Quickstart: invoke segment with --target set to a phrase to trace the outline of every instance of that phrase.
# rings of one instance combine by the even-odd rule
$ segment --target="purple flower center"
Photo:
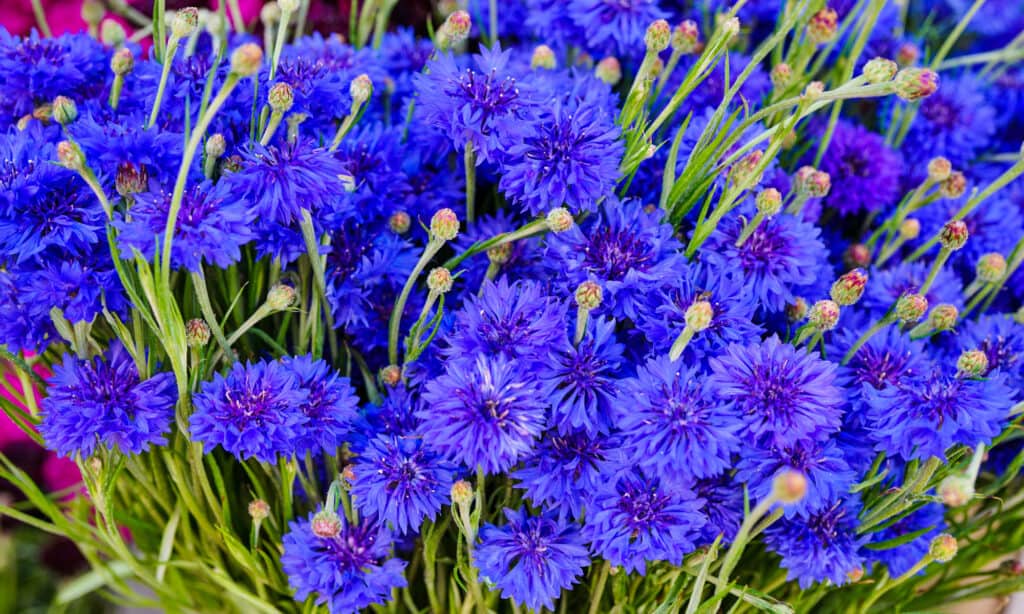
[[[811,516],[807,521],[807,528],[818,538],[822,545],[828,546],[834,543],[839,534],[839,526],[846,514],[846,510],[838,504],[823,512]]]
[[[659,492],[654,486],[628,483],[618,502],[618,509],[625,515],[624,522],[631,530],[634,537],[642,531],[648,531],[652,526],[665,524],[666,520],[663,513],[670,500],[668,496]]]
[[[466,69],[465,74],[454,84],[480,113],[479,123],[482,134],[490,134],[489,119],[495,115],[503,115],[514,111],[519,97],[519,91],[514,78],[506,77],[499,82],[496,69],[492,69],[489,75],[482,77],[470,69]]]
[[[889,385],[898,383],[906,372],[909,359],[909,354],[895,355],[890,351],[879,352],[869,347],[864,347],[858,353],[856,358],[858,363],[855,369],[856,380],[860,383],[867,383],[877,389],[881,389]]]
[[[947,100],[938,96],[931,96],[921,106],[920,113],[932,124],[945,128],[952,128],[957,122],[959,115],[959,111]]]
[[[370,565],[378,564],[377,558],[372,554],[372,547],[376,538],[371,532],[361,525],[345,527],[336,538],[320,538],[321,543],[330,556],[337,564],[341,572],[350,572],[360,570]]]
[[[616,281],[623,279],[628,271],[632,269],[646,270],[651,255],[645,242],[635,234],[625,230],[619,230],[607,227],[592,231],[584,251],[584,265],[589,271],[602,273],[606,279]]]

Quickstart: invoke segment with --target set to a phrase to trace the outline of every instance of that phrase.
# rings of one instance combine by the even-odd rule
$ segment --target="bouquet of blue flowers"
[[[440,2],[419,30],[389,26],[404,1],[353,0],[347,32],[311,35],[310,0],[277,0],[247,25],[232,0],[214,11],[86,0],[87,33],[50,36],[43,3],[33,0],[40,30],[22,38],[0,29],[0,310],[5,415],[35,441],[78,465],[83,487],[52,494],[1,453],[0,476],[23,493],[24,502],[0,501],[0,516],[72,539],[91,568],[54,597],[62,605],[91,594],[173,612],[589,612],[643,613],[932,611],[951,603],[1024,591],[1024,152],[1024,6],[1017,0],[738,0],[527,0]]]

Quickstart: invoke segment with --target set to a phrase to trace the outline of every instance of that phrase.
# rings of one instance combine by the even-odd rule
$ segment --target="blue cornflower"
[[[315,595],[317,604],[325,605],[332,614],[355,612],[373,605],[386,603],[390,598],[392,590],[406,586],[407,582],[403,574],[406,564],[402,559],[388,557],[395,537],[377,519],[365,518],[355,524],[339,514],[340,532],[334,537],[322,537],[314,533],[312,525],[316,513],[310,513],[308,517],[289,522],[289,531],[283,538],[282,568],[295,592],[295,600],[303,603],[310,595]]]
[[[669,17],[658,6],[657,0],[568,0],[568,11],[571,18],[583,30],[586,45],[592,53],[600,55],[614,55],[620,57],[638,56],[643,47],[643,41],[646,30],[652,21]]]
[[[848,580],[848,574],[861,568],[864,559],[860,549],[868,538],[858,536],[856,532],[858,527],[857,512],[859,505],[851,500],[831,503],[807,515],[780,519],[765,531],[765,541],[769,549],[782,557],[781,567],[788,569],[787,580],[796,580],[801,588],[806,589],[815,583],[829,581],[835,585],[845,584]]]
[[[146,380],[141,380],[133,359],[118,342],[114,342],[105,356],[82,360],[69,355],[61,365],[56,365],[49,383],[48,396],[42,401],[43,419],[38,427],[47,447],[62,456],[87,458],[92,455],[98,445],[127,454],[137,454],[148,450],[151,445],[163,445],[172,426],[177,398],[174,376],[169,373],[159,373]]]
[[[988,443],[1001,432],[1008,419],[1015,394],[1003,374],[994,374],[986,379],[968,379],[937,369],[930,373],[881,390],[866,389],[863,396],[868,406],[866,416],[871,435],[876,442],[876,449],[909,460],[935,457],[944,458],[946,450],[954,445],[974,446],[979,443]]]
[[[321,451],[333,453],[342,445],[356,418],[359,400],[347,377],[340,376],[327,362],[307,356],[287,357],[282,360],[283,365],[292,372],[299,387],[308,392],[308,396],[298,407],[307,420],[294,445],[295,454],[302,456],[307,452],[317,453]]]
[[[789,214],[782,214],[763,222],[739,248],[735,245],[744,224],[739,218],[728,218],[720,224],[701,251],[701,255],[710,266],[721,271],[737,271],[748,290],[765,309],[779,311],[796,298],[794,291],[797,287],[812,284],[819,276],[819,264],[827,261],[827,252],[820,239],[820,229]]]
[[[666,357],[651,358],[637,369],[637,376],[621,382],[617,406],[619,410],[616,423],[623,440],[623,453],[652,475],[658,475],[673,482],[712,477],[729,468],[732,454],[739,450],[740,441],[737,435],[744,425],[730,400],[721,400],[699,367],[687,367],[680,361],[673,361]]]
[[[421,398],[426,405],[415,414],[422,421],[420,432],[429,444],[449,457],[471,468],[481,467],[488,473],[504,472],[530,451],[544,429],[547,404],[543,399],[542,387],[530,374],[526,365],[497,356],[477,355],[475,359],[469,358],[463,361],[449,360],[445,374],[427,383]]]
[[[835,383],[836,365],[780,341],[775,335],[761,343],[744,346],[730,345],[722,356],[710,359],[712,373],[708,382],[722,400],[733,402],[744,423],[743,433],[767,445],[786,447],[805,440],[818,438],[839,427],[844,395]]]
[[[736,534],[742,524],[744,499],[742,486],[724,474],[714,478],[698,480],[694,483],[693,489],[697,497],[704,501],[701,511],[707,516],[708,520],[701,530],[699,545],[710,544],[721,534],[723,542],[729,543]]]
[[[561,351],[552,351],[541,365],[538,377],[548,390],[552,409],[552,424],[562,433],[568,433],[579,428],[591,434],[608,431],[613,422],[612,403],[617,390],[617,378],[622,371],[624,346],[616,341],[614,320],[606,318],[591,318],[588,322],[588,332],[577,345],[568,345]]]
[[[351,218],[347,218],[337,224],[335,229],[330,232],[331,242],[326,257],[327,296],[332,306],[336,326],[345,328],[357,325],[364,328],[373,318],[373,312],[382,307],[391,308],[395,297],[388,292],[398,290],[411,272],[419,255],[416,248],[402,238],[386,232],[377,232]]]
[[[448,345],[446,353],[451,356],[469,356],[474,354],[497,355],[529,361],[538,361],[546,357],[549,352],[562,350],[569,344],[566,332],[567,304],[546,295],[540,283],[526,280],[511,283],[504,277],[495,282],[485,281],[480,296],[468,297],[462,308],[456,312],[454,329],[446,338]]]
[[[27,301],[19,281],[20,275],[7,271],[0,270],[0,343],[12,351],[26,350],[37,351],[48,345],[48,340],[57,338],[57,332],[48,313],[44,315],[37,312],[41,311]]]
[[[241,259],[241,248],[254,237],[251,227],[255,212],[248,208],[245,202],[238,199],[226,182],[213,183],[206,181],[186,191],[179,210],[171,252],[172,266],[181,267],[193,272],[200,271],[204,262],[222,268],[226,268]],[[162,244],[172,197],[168,191],[135,193],[133,206],[113,224],[119,230],[118,239],[124,252],[130,254],[134,248],[148,259],[153,258],[158,241]]]
[[[510,476],[518,481],[518,487],[524,490],[528,499],[535,505],[575,518],[580,518],[584,508],[613,466],[620,450],[618,440],[604,435],[593,435],[581,430],[564,433],[547,432],[539,444],[534,453],[523,460],[522,467]]]
[[[118,116],[103,109],[84,113],[66,129],[81,148],[91,168],[112,188],[120,166],[127,164],[144,171],[145,176],[169,192],[172,188],[181,162],[185,136],[170,129],[162,129],[156,126],[146,128],[147,116],[141,111]],[[199,161],[193,164],[193,172],[199,169]]]
[[[925,373],[930,367],[924,343],[920,341],[913,341],[897,327],[891,327],[873,336],[852,356],[850,361],[839,371],[857,388],[864,385],[877,389],[899,384],[907,379]],[[860,337],[862,331],[844,326],[834,334],[830,352],[834,356],[842,356]]]
[[[502,596],[538,612],[543,608],[554,609],[554,600],[566,589],[577,583],[584,570],[590,563],[590,556],[577,528],[549,513],[541,516],[530,516],[524,508],[517,510],[505,509],[506,524],[501,527],[486,523],[480,530],[481,543],[476,547],[475,554],[481,577],[501,590]]]
[[[413,79],[418,95],[418,103],[415,107],[416,117],[425,124],[436,127],[445,133],[460,152],[471,144],[478,163],[500,161],[510,146],[522,138],[524,128],[532,121],[537,107],[533,92],[522,80],[520,75],[509,67],[510,51],[503,51],[497,43],[492,49],[483,49],[480,54],[473,56],[474,67],[461,69],[451,53],[443,53],[427,64],[429,72],[417,74]]]
[[[510,280],[533,279],[541,279],[544,274],[540,264],[542,253],[539,238],[532,237],[517,240],[502,246],[503,250],[507,249],[507,259],[501,265],[501,275]],[[522,222],[512,217],[505,211],[498,211],[493,215],[479,218],[455,239],[453,246],[457,252],[461,253],[470,248],[478,241],[482,242],[503,233],[512,232],[522,226]],[[464,262],[468,265],[456,281],[456,288],[461,287],[467,298],[478,293],[482,285],[488,267],[483,263],[487,256],[482,254]],[[471,262],[481,266],[469,266]]]
[[[798,503],[784,507],[787,516],[818,509],[830,502],[845,497],[857,479],[857,475],[847,462],[841,449],[833,438],[822,441],[804,440],[789,446],[745,447],[741,449],[735,480],[749,484],[751,498],[758,500],[766,498],[772,491],[774,477],[785,471],[795,471],[805,475],[807,482],[806,495]]]
[[[309,399],[309,391],[300,387],[294,371],[281,363],[260,361],[255,363],[235,363],[227,376],[216,374],[213,380],[202,383],[200,392],[193,397],[195,410],[190,419],[190,431],[193,440],[201,442],[212,448],[218,445],[241,460],[252,458],[265,462],[275,462],[279,455],[291,455],[308,419],[299,408]]]
[[[402,534],[418,530],[424,520],[432,519],[449,500],[451,487],[455,479],[456,466],[446,461],[424,444],[423,439],[411,437],[379,436],[369,442],[352,467],[355,475],[352,490],[355,503],[364,514],[374,514]]]
[[[382,39],[380,49],[380,63],[394,83],[394,98],[400,99],[410,95],[413,91],[413,76],[421,71],[434,53],[434,46],[430,40],[417,36],[413,28],[399,27],[392,31],[385,33]]]
[[[763,329],[753,322],[756,304],[745,290],[742,280],[728,271],[723,271],[701,264],[692,264],[676,270],[677,277],[646,304],[643,315],[637,325],[652,353],[667,354],[673,343],[685,327],[685,312],[698,298],[711,303],[713,314],[709,327],[697,334],[687,346],[682,356],[685,364],[692,364],[718,352],[732,343],[746,344],[760,340]]]
[[[118,314],[126,314],[128,303],[116,272],[108,254],[100,252],[95,255],[73,259],[60,259],[57,255],[42,262],[37,267],[23,269],[19,278],[20,300],[27,306],[34,320],[38,322],[48,320],[51,308],[57,307],[70,322],[90,322],[105,309]]]
[[[526,214],[535,215],[563,205],[574,214],[584,211],[593,211],[599,202],[611,194],[617,182],[624,146],[614,119],[595,103],[566,106],[557,101],[551,109],[540,113],[520,142],[509,148],[500,185],[506,196]]]
[[[985,376],[997,369],[1018,381],[1024,378],[1024,327],[1009,316],[998,314],[980,316],[977,320],[965,321],[958,329],[957,343],[959,351],[982,350],[988,358],[988,369]]]
[[[675,565],[681,564],[683,557],[693,550],[707,518],[701,511],[703,503],[690,489],[680,485],[668,485],[658,477],[650,477],[637,470],[628,470],[620,475],[608,476],[594,494],[592,506],[588,510],[583,532],[586,539],[591,542],[592,550],[613,565],[623,567],[627,573],[638,571],[644,575],[647,562],[665,561]]]
[[[995,111],[987,102],[984,94],[986,84],[968,72],[957,76],[943,76],[942,85],[934,94],[922,100],[901,149],[916,179],[925,176],[925,166],[930,158],[939,155],[945,156],[958,168],[968,165],[990,142],[995,132]]]
[[[354,423],[349,442],[352,449],[358,452],[365,448],[369,441],[379,436],[411,436],[418,430],[419,421],[415,416],[418,406],[418,395],[414,395],[403,385],[386,388],[387,393],[378,404],[368,404],[361,409],[360,414]]]
[[[525,0],[526,12],[524,25],[529,29],[534,38],[545,40],[554,48],[565,48],[570,44],[582,39],[579,24],[569,15],[569,3],[562,0]]]
[[[603,285],[604,299],[597,313],[607,313],[618,319],[627,318],[635,320],[649,295],[665,286],[674,276],[674,271],[685,266],[685,259],[678,251],[681,246],[675,238],[672,225],[664,220],[660,211],[647,211],[639,201],[631,200],[620,202],[608,198],[597,215],[591,216],[583,225],[549,237],[546,264],[550,267],[552,278],[562,280],[564,295],[570,295],[581,282],[591,280]]]
[[[10,123],[33,111],[37,105],[50,102],[58,95],[64,95],[80,101],[96,97],[103,90],[110,75],[109,62],[106,51],[96,39],[84,33],[63,35],[58,37],[43,37],[34,31],[30,36],[23,38],[11,35],[4,28],[0,28],[0,114],[6,115],[6,122]]]
[[[865,549],[864,554],[869,558],[883,563],[888,569],[890,576],[897,577],[909,570],[928,553],[931,540],[946,528],[944,517],[945,508],[941,503],[931,502],[922,506],[908,515],[901,518],[891,525],[879,531],[869,533],[872,542],[879,544],[914,533],[923,532],[911,540],[898,546],[884,549]]]
[[[876,211],[894,204],[902,193],[900,182],[902,160],[900,155],[886,145],[882,136],[869,131],[861,125],[840,119],[835,125],[835,129],[818,169],[829,173],[831,180],[831,188],[823,203],[844,215]]]
[[[869,273],[870,283],[867,284],[864,295],[858,305],[868,309],[876,317],[883,314],[904,294],[917,292],[926,279],[932,264],[922,261],[899,263],[881,270],[872,268]],[[958,275],[952,272],[949,267],[943,267],[939,272],[925,296],[931,306],[946,303],[961,308],[963,304],[961,291],[962,285]]]
[[[237,197],[249,200],[253,212],[260,218],[285,224],[300,221],[303,208],[315,212],[321,208],[332,204],[345,194],[345,188],[341,176],[346,173],[344,165],[325,149],[319,148],[306,141],[301,140],[286,145],[265,147],[253,142],[241,151],[242,169],[226,176],[221,180]]]
[[[346,205],[341,208],[346,215],[350,211],[363,221],[376,221],[378,225],[387,220],[396,199],[393,194],[404,183],[405,177],[401,171],[405,151],[402,142],[402,129],[398,127],[386,127],[381,123],[365,121],[346,135],[334,155],[341,163],[345,173],[350,176],[354,187],[351,194],[346,194]]]

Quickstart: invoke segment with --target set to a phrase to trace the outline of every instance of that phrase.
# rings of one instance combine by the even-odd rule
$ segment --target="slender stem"
[[[406,281],[392,311],[389,322],[389,364],[398,365],[398,341],[402,314],[411,291],[416,281],[428,263],[443,245],[442,241],[431,240],[425,247],[423,252]]]
[[[735,538],[726,553],[721,567],[717,576],[721,586],[728,586],[728,580],[749,540],[751,531],[761,518],[767,513],[771,506],[777,503],[777,499],[773,493],[759,503],[744,519]]]
[[[201,270],[191,273],[193,286],[200,309],[203,316],[211,330],[211,332],[216,340],[225,356],[230,357],[233,355],[230,348],[231,344],[225,336],[213,308],[208,291],[205,276]]]
[[[585,334],[590,310],[583,307],[577,307],[577,314],[574,337],[574,345],[578,346]]]
[[[161,74],[151,113],[146,124],[146,128],[152,127],[156,121],[162,104],[162,100],[170,70],[179,42],[179,38],[172,33],[167,46],[167,51],[164,62],[162,67]]]
[[[245,23],[239,5],[238,0],[226,0],[226,3],[231,16],[232,26],[235,31],[240,33],[246,31]]]
[[[861,347],[876,334],[893,322],[894,318],[890,313],[880,319],[861,335],[845,354],[841,364],[846,365],[854,356]]]
[[[293,41],[297,41],[304,35],[308,13],[310,5],[310,0],[301,0],[300,7],[298,13],[294,34]]]
[[[358,113],[356,109],[353,109],[351,113],[344,118],[332,141],[329,151],[332,153],[337,150],[344,137],[350,130],[355,121]]]
[[[233,345],[247,331],[264,318],[274,312],[267,304],[263,304],[236,330],[227,339],[227,343],[229,347]]]
[[[47,19],[41,0],[32,0],[31,3],[35,19],[40,31],[44,37],[52,37],[53,35],[49,25]]]
[[[925,295],[931,287],[940,271],[950,256],[952,251],[947,248],[943,247],[933,263],[925,280],[918,291],[920,294]]]
[[[671,346],[669,353],[669,359],[674,362],[679,359],[685,349],[694,336],[695,332],[690,326],[685,326],[683,330]]]
[[[489,29],[491,42],[492,46],[498,44],[499,39],[498,16],[498,5],[497,0],[489,0]]]
[[[600,609],[601,598],[604,592],[605,588],[610,572],[611,564],[606,560],[600,570],[597,582],[592,588],[590,592],[588,614],[597,614]]]
[[[282,11],[280,22],[277,27],[277,34],[270,69],[268,82],[272,84],[274,80],[281,53],[284,45],[287,32],[287,28],[291,15],[291,11]]]
[[[269,120],[263,133],[260,140],[261,145],[266,146],[270,141],[280,124],[283,117],[283,113],[279,111],[273,111],[270,116]]]
[[[956,25],[951,33],[946,37],[942,46],[932,60],[930,67],[934,70],[940,65],[947,56],[975,15],[985,2],[985,0],[975,0]]]
[[[736,247],[740,247],[747,241],[763,222],[765,218],[762,212],[758,211],[755,215],[744,227],[735,244]]]
[[[476,164],[476,157],[472,141],[466,143],[464,155],[464,159],[466,186],[466,210],[467,222],[472,223],[475,219],[475,212],[474,208],[475,202]]]
[[[108,99],[108,103],[112,110],[116,110],[118,106],[121,93],[123,88],[124,80],[124,75],[116,74],[113,79],[110,94]]]

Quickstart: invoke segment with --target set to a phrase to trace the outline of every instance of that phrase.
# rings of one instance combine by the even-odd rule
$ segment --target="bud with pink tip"
[[[291,86],[284,82],[280,82],[272,86],[268,94],[268,103],[272,111],[279,113],[285,113],[292,108],[294,101],[294,95]]]
[[[779,63],[772,68],[770,75],[771,83],[778,89],[783,89],[791,83],[793,75],[791,67],[786,63]]]
[[[840,313],[840,308],[838,304],[832,300],[824,299],[816,302],[811,308],[808,315],[808,323],[815,331],[822,332],[831,330],[836,326]]]
[[[134,66],[134,58],[132,53],[128,48],[123,48],[115,52],[111,58],[110,66],[113,73],[118,76],[122,76],[126,75],[132,71]]]
[[[912,42],[904,42],[898,49],[895,58],[899,66],[904,67],[911,66],[917,62],[921,54],[920,48]]]
[[[78,117],[78,110],[74,101],[66,96],[59,95],[54,98],[52,105],[52,118],[60,124],[65,126],[75,121]]]
[[[469,13],[464,10],[456,10],[449,15],[438,31],[437,40],[439,47],[443,50],[449,49],[454,46],[462,42],[468,38],[472,23]]]
[[[231,72],[240,77],[247,77],[255,74],[260,68],[263,58],[263,53],[260,47],[253,43],[246,43],[235,49],[231,56],[230,62]]]
[[[644,39],[644,43],[648,53],[659,53],[667,49],[671,41],[672,33],[671,28],[667,21],[663,19],[658,19],[651,23],[647,28]]]
[[[432,240],[445,242],[453,240],[458,234],[460,226],[459,220],[454,211],[449,208],[444,208],[439,210],[432,216],[430,224],[430,234]]]
[[[929,314],[928,322],[931,328],[937,331],[948,331],[953,329],[956,325],[959,315],[958,310],[954,305],[948,304],[939,304],[934,307]]]
[[[576,289],[574,295],[575,300],[580,309],[591,311],[599,307],[603,299],[603,291],[600,285],[591,281],[583,281]]]
[[[817,44],[827,43],[835,38],[838,25],[838,17],[836,11],[830,8],[825,7],[812,16],[807,26],[808,39]]]
[[[408,213],[404,211],[397,211],[391,215],[388,223],[390,230],[396,234],[402,235],[409,231],[411,227],[411,219]]]
[[[311,524],[311,529],[315,536],[327,539],[332,539],[337,537],[341,534],[342,525],[340,517],[334,512],[326,510],[322,510],[313,517]]]
[[[964,376],[973,378],[980,377],[987,373],[989,368],[989,360],[987,355],[981,350],[975,349],[965,351],[961,353],[957,360],[957,367],[958,373]]]
[[[671,46],[674,51],[681,54],[686,54],[693,53],[699,48],[699,30],[697,24],[691,20],[686,20],[674,27],[671,40]]]
[[[806,300],[801,297],[796,297],[793,303],[787,304],[785,310],[787,320],[791,323],[795,323],[801,321],[807,317],[808,307]]]
[[[189,37],[198,27],[199,17],[198,9],[194,7],[186,7],[176,12],[171,25],[171,36],[179,39]]]
[[[349,90],[350,96],[352,100],[352,107],[355,109],[364,104],[370,99],[373,91],[373,84],[370,78],[367,74],[363,73],[354,78],[350,83]]]
[[[599,61],[595,69],[595,76],[603,82],[611,86],[618,84],[622,77],[622,72],[621,65],[618,59],[612,56],[608,56]]]
[[[897,318],[901,323],[908,324],[912,324],[918,322],[924,315],[928,308],[928,301],[923,295],[914,293],[903,294],[897,301],[895,312]]]
[[[868,280],[868,276],[864,269],[856,268],[844,274],[832,285],[830,293],[831,298],[840,306],[847,306],[855,304],[863,294]]]
[[[773,496],[780,502],[784,504],[791,504],[796,503],[803,499],[807,490],[807,479],[803,474],[796,471],[786,470],[777,475],[773,481]]]
[[[747,189],[760,182],[762,177],[762,172],[759,167],[764,154],[763,150],[755,150],[746,155],[733,165],[729,172],[729,180],[736,187],[740,189]]]
[[[569,211],[561,206],[550,210],[546,217],[546,226],[551,232],[558,233],[564,232],[572,228],[575,222],[573,217]]]
[[[554,69],[557,65],[556,58],[554,52],[549,46],[541,44],[535,48],[531,57],[530,67],[534,69],[540,68],[545,69]]]
[[[401,382],[402,376],[402,371],[400,367],[396,365],[388,365],[381,369],[380,374],[380,381],[385,385],[391,387],[397,386]]]
[[[952,164],[947,158],[939,156],[929,160],[927,167],[927,174],[930,181],[937,183],[942,182],[949,178],[952,171]]]
[[[961,507],[967,504],[973,497],[975,493],[974,481],[964,475],[948,475],[940,484],[937,490],[939,496],[947,507]]]
[[[863,243],[852,243],[844,253],[843,260],[846,265],[851,268],[862,267],[866,267],[870,264],[871,258],[871,253],[869,248]]]
[[[288,309],[295,303],[297,296],[295,289],[291,286],[286,284],[277,284],[270,289],[268,293],[266,303],[267,307],[274,311],[282,311]]]
[[[958,550],[957,540],[949,534],[944,533],[933,538],[929,546],[929,554],[936,562],[944,563],[953,559]]]
[[[905,101],[916,101],[927,97],[937,91],[939,84],[938,74],[933,70],[921,68],[906,68],[898,72],[893,83],[894,93]]]
[[[1004,257],[1000,253],[993,252],[984,254],[979,260],[976,269],[976,274],[979,281],[987,283],[991,283],[998,282],[1006,272],[1007,268],[1007,263]]]
[[[944,226],[939,235],[939,240],[944,249],[955,251],[961,249],[967,241],[969,234],[967,225],[961,220],[950,220]]]
[[[957,199],[966,192],[967,182],[965,175],[959,171],[953,171],[945,181],[941,182],[939,192],[942,197],[948,199]]]
[[[209,343],[211,336],[211,330],[208,324],[204,320],[197,318],[192,318],[186,324],[186,342],[189,347],[196,348],[200,348],[205,346]]]
[[[757,210],[766,218],[771,218],[778,214],[781,210],[782,202],[782,198],[780,192],[774,188],[767,188],[759,192],[755,200]]]
[[[60,165],[71,170],[78,171],[84,170],[85,166],[85,160],[84,155],[78,145],[70,141],[61,141],[57,146],[57,158]]]
[[[684,316],[686,327],[696,332],[700,332],[706,330],[711,324],[714,315],[714,311],[710,302],[706,300],[696,300],[686,310]]]
[[[468,504],[473,498],[473,489],[471,484],[464,480],[458,480],[451,486],[451,499],[454,504],[460,506]]]
[[[453,283],[453,278],[450,271],[445,267],[435,267],[428,275],[427,280],[427,287],[432,294],[444,294],[451,290]]]
[[[261,499],[257,499],[250,502],[248,506],[248,512],[250,517],[256,522],[260,522],[269,517],[270,511],[269,503]]]
[[[896,63],[886,58],[876,57],[865,64],[862,73],[866,80],[872,84],[884,83],[892,80],[897,73],[898,67]]]

